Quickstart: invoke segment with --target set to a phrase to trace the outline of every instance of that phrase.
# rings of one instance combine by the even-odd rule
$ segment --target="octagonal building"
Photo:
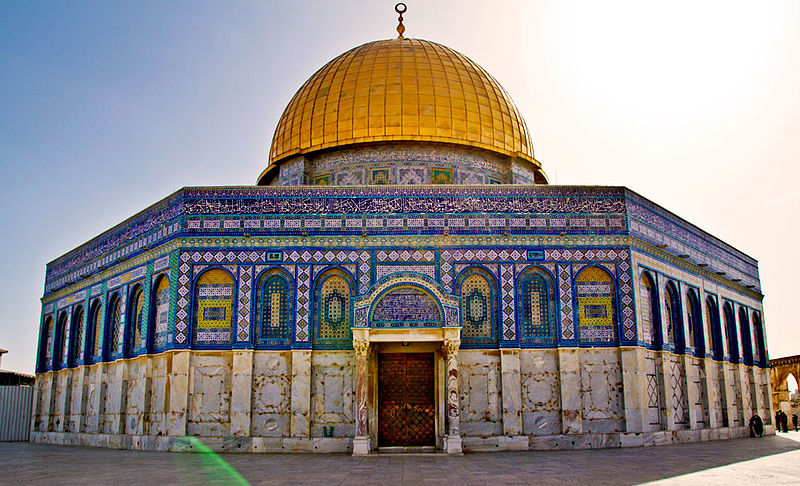
[[[521,114],[500,84],[474,61],[438,43],[402,37],[366,43],[335,58],[310,77],[291,99],[276,128],[267,165],[253,186],[183,188],[48,264],[42,308],[31,441],[148,450],[185,450],[197,447],[196,439],[217,451],[370,453],[385,448],[435,448],[446,452],[639,446],[746,436],[748,420],[757,412],[773,431],[760,284],[757,261],[625,187],[549,185]]]

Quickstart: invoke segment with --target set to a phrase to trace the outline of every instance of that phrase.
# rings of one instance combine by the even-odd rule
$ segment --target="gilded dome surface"
[[[307,80],[290,101],[277,126],[270,150],[270,166],[262,174],[263,178],[283,160],[292,156],[329,148],[369,142],[394,141],[426,141],[451,143],[480,148],[523,159],[538,167],[525,123],[513,102],[496,80],[477,64],[465,56],[443,45],[421,39],[390,39],[371,42],[354,48],[331,60]]]

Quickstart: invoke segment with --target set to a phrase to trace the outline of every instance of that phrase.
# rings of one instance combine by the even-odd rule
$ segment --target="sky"
[[[252,185],[265,166],[271,137],[283,109],[299,86],[328,60],[361,43],[396,36],[395,1],[48,1],[0,2],[0,168],[0,348],[8,349],[1,368],[33,374],[45,264],[186,185]],[[758,260],[764,297],[764,314],[770,357],[800,354],[794,303],[800,259],[793,257],[800,230],[800,1],[747,2],[535,1],[407,1],[406,36],[439,42],[467,55],[498,79],[516,102],[532,134],[534,151],[554,184],[626,186]]]

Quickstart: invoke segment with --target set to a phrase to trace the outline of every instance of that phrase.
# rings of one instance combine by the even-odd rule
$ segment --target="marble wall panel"
[[[291,430],[291,351],[282,352],[256,352],[253,357],[252,398],[251,419],[252,435],[258,437],[289,437]]]
[[[524,435],[548,435],[561,433],[561,401],[560,378],[558,366],[558,355],[556,349],[544,349],[540,350],[520,350],[520,373],[522,402],[523,430]]]
[[[324,437],[324,427],[328,427],[328,433],[335,437],[351,437],[355,435],[354,397],[355,381],[355,351],[317,351],[312,354],[311,383],[311,437]]]
[[[502,400],[500,358],[500,353],[496,350],[467,350],[461,349],[459,353],[459,383],[461,410],[460,426],[461,434],[466,436],[475,435],[503,435],[502,412]]]
[[[230,435],[230,410],[232,355],[229,351],[219,353],[195,353],[191,358],[191,362],[189,388],[190,392],[187,434],[200,436],[215,437]]]
[[[617,348],[593,348],[581,350],[580,358],[583,429],[584,433],[620,432],[625,430],[623,390],[622,385],[622,374],[619,351]]]

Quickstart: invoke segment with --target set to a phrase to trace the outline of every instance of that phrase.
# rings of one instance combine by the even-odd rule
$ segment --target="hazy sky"
[[[342,1],[40,2],[19,0],[0,2],[0,220],[2,227],[0,242],[0,348],[10,349],[2,368],[33,373],[45,264],[183,186],[253,184],[264,166],[274,127],[291,96],[310,75],[334,56],[365,42],[395,36],[394,1]],[[627,186],[759,260],[770,356],[800,355],[797,314],[792,312],[800,263],[792,249],[800,234],[800,163],[800,1],[716,2],[419,1],[407,0],[406,36],[436,41],[466,54],[493,74],[514,98],[532,133],[535,153],[554,183]]]

